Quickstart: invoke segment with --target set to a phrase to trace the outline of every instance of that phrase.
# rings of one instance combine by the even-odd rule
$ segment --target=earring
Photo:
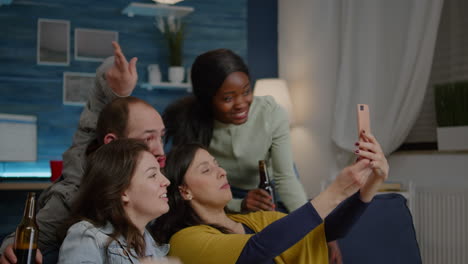
[[[192,200],[192,198],[193,198],[191,194],[188,194],[187,197],[188,200]]]

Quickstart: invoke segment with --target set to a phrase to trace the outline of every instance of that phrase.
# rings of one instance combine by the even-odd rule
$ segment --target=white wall
[[[439,153],[435,152],[408,153],[410,152],[392,154],[389,159],[390,171],[389,177],[393,181],[400,181],[405,183],[411,178],[416,189],[423,189],[428,191],[433,190],[439,190],[437,191],[448,190],[453,192],[462,191],[468,191],[468,153]]]
[[[338,30],[326,30],[338,24],[339,14],[333,13],[339,1],[297,0],[293,2],[286,0],[278,0],[278,44],[279,76],[288,82],[291,93],[296,121],[296,125],[291,132],[294,156],[302,181],[309,196],[312,197],[320,192],[320,185],[322,181],[329,178],[336,171],[335,166],[334,146],[331,139],[331,130],[335,100],[336,74],[338,63],[338,54],[330,55],[323,51],[336,50],[336,45],[340,42],[339,36],[330,33]],[[389,159],[391,180],[406,180],[411,177],[416,188],[422,187],[429,188],[455,187],[464,189],[468,189],[468,153],[462,154],[404,154],[400,153],[392,155]]]

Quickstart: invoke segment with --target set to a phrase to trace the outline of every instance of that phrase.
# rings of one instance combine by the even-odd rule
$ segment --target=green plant
[[[462,81],[453,83],[436,85],[435,88],[435,94],[434,98],[436,111],[437,123],[439,127],[452,126],[468,126],[468,81]]]
[[[156,25],[160,32],[163,36],[168,46],[169,52],[169,66],[182,66],[182,62],[183,46],[185,31],[185,24],[181,22],[181,20],[171,16],[167,17],[158,17]]]

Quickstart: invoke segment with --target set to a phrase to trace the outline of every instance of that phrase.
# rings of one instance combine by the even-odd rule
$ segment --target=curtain
[[[295,159],[303,183],[310,197],[317,194],[321,180],[333,178],[353,157],[354,143],[357,139],[356,103],[365,103],[370,105],[372,131],[382,145],[386,154],[391,153],[403,142],[418,114],[422,103],[430,71],[438,24],[443,2],[442,0],[300,0],[278,0],[278,46],[279,76],[287,81],[291,94],[296,125],[291,134]]]
[[[404,0],[369,0],[365,1],[343,1],[342,8],[341,43],[335,108],[333,120],[332,139],[339,149],[348,152],[354,150],[354,144],[357,138],[356,104],[363,103],[368,104],[370,109],[372,133],[377,137],[385,153],[389,154],[398,148],[408,135],[418,115],[422,105],[430,73],[440,15],[442,8],[443,0],[412,1]],[[345,162],[348,155],[341,153],[341,163]]]

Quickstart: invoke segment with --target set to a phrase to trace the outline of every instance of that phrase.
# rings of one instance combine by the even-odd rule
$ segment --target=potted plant
[[[166,41],[169,52],[169,82],[180,83],[183,81],[185,72],[184,73],[184,68],[182,65],[182,60],[185,25],[178,19],[173,16],[166,17],[158,17],[156,25],[158,29],[161,33]]]
[[[435,103],[437,123],[438,125],[437,131],[438,149],[441,150],[468,150],[468,81],[461,81],[453,83],[436,85],[435,88]]]

